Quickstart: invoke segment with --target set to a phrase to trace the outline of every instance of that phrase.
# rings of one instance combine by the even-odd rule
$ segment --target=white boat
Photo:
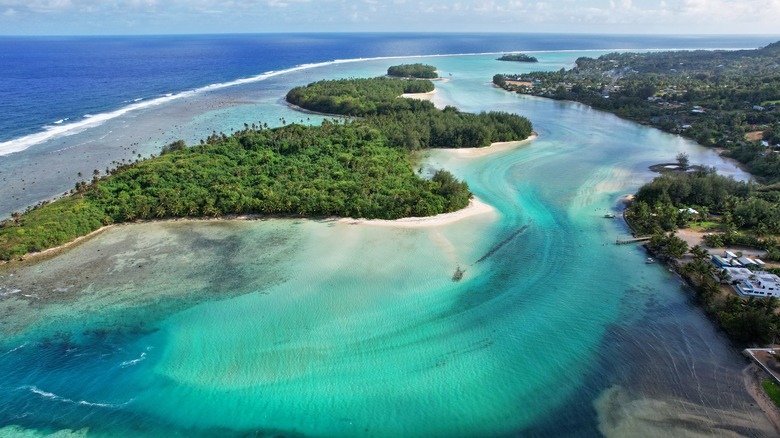
[[[649,257],[646,259],[646,263],[649,264],[655,263],[655,260],[653,258]]]

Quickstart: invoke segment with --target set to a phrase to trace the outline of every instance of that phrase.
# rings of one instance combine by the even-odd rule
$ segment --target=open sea
[[[0,267],[0,436],[299,436],[360,437],[435,436],[644,437],[773,436],[777,434],[744,387],[742,371],[748,363],[695,305],[690,291],[661,265],[646,265],[642,247],[612,245],[616,237],[629,234],[622,221],[603,219],[605,213],[621,211],[621,198],[654,177],[647,167],[688,152],[692,163],[710,165],[741,180],[750,177],[697,144],[577,104],[509,94],[490,85],[493,74],[571,68],[578,57],[625,50],[756,48],[778,40],[779,36],[620,36],[533,34],[292,34],[262,35],[0,38],[0,218],[63,193],[91,171],[159,152],[162,145],[181,138],[192,144],[214,131],[230,132],[251,123],[319,123],[323,117],[298,112],[283,103],[287,89],[321,79],[380,76],[393,64],[419,62],[436,65],[445,80],[436,82],[435,105],[454,105],[465,111],[510,111],[529,117],[540,137],[513,149],[473,159],[447,151],[430,151],[418,157],[425,173],[444,167],[467,181],[475,194],[496,211],[432,228],[383,227],[326,220],[184,221],[124,225],[113,228],[50,259]],[[510,51],[533,53],[539,64],[498,62],[495,54]],[[461,283],[450,280],[457,265],[466,269]]]

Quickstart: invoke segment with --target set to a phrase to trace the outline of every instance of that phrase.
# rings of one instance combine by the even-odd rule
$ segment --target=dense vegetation
[[[414,99],[402,99],[398,97],[405,93],[423,93],[435,90],[432,82],[427,80],[408,80],[392,78],[358,78],[315,82],[303,87],[295,87],[287,93],[287,101],[303,108],[324,113],[358,117],[434,108],[430,102]]]
[[[740,245],[766,250],[764,258],[768,260],[780,260],[780,249],[777,244],[780,231],[780,189],[776,186],[764,186],[751,182],[741,182],[718,175],[711,168],[694,172],[664,174],[639,189],[636,200],[626,212],[626,217],[640,234],[652,234],[673,231],[678,228],[698,225],[710,232],[705,239],[709,246],[716,247]]]
[[[538,58],[525,54],[520,53],[518,54],[506,54],[496,59],[502,61],[525,62],[529,62],[534,63],[538,62]]]
[[[780,317],[776,313],[779,300],[772,298],[741,298],[732,294],[722,295],[719,280],[720,274],[709,261],[709,252],[698,246],[689,249],[686,242],[674,235],[674,231],[683,227],[698,227],[711,231],[705,240],[711,247],[722,247],[726,245],[743,245],[767,250],[765,260],[780,259],[777,237],[780,233],[780,209],[777,204],[780,194],[776,189],[717,175],[711,168],[697,171],[666,173],[640,188],[633,203],[625,212],[626,219],[638,233],[653,235],[647,247],[661,258],[666,259],[694,285],[698,299],[731,338],[743,344],[768,342],[774,334],[780,334]],[[693,259],[681,266],[678,262],[688,252]]]
[[[74,194],[22,215],[16,215],[0,229],[0,258],[5,260],[64,243],[107,224],[143,219],[254,213],[303,216],[336,216],[392,219],[409,216],[426,216],[460,209],[468,204],[470,194],[466,183],[458,181],[446,171],[438,171],[430,181],[416,176],[406,151],[386,146],[382,133],[360,122],[342,124],[326,122],[320,127],[293,125],[271,130],[244,130],[230,137],[215,135],[202,144],[183,149],[178,142],[166,148],[162,156],[119,167],[109,176],[78,184]]]
[[[424,79],[431,79],[438,78],[438,75],[436,71],[436,67],[420,63],[413,64],[406,64],[389,67],[387,72],[388,76],[397,77],[419,78]]]
[[[774,234],[780,234],[780,193],[773,187],[761,186],[755,183],[738,181],[717,174],[711,168],[699,171],[680,173],[667,173],[656,178],[651,182],[641,187],[637,194],[635,202],[626,212],[639,232],[648,233],[672,231],[680,227],[684,227],[696,221],[709,221],[713,231],[721,231],[721,244],[735,244],[740,235],[752,234],[760,238]],[[691,213],[689,208],[696,210],[696,214]],[[777,243],[770,239],[769,245]],[[767,243],[760,245],[766,247]]]
[[[160,157],[120,165],[102,178],[96,169],[92,182],[79,181],[70,196],[15,214],[0,227],[0,259],[7,260],[65,243],[106,225],[140,219],[215,216],[230,214],[264,214],[306,216],[336,216],[391,219],[412,216],[428,216],[460,209],[467,205],[471,196],[467,185],[445,170],[438,170],[428,181],[413,172],[409,151],[423,147],[473,147],[487,145],[492,141],[524,139],[531,133],[530,123],[522,117],[501,113],[465,114],[452,107],[440,112],[430,102],[398,98],[400,94],[433,90],[431,81],[378,78],[322,82],[292,90],[288,98],[309,109],[365,118],[346,122],[326,121],[319,127],[292,125],[271,129],[248,127],[230,136],[214,133],[200,144],[188,148],[181,140],[163,147]]]
[[[473,147],[486,146],[494,142],[526,139],[532,132],[531,123],[523,117],[503,112],[493,112],[476,114],[464,113],[451,106],[439,111],[430,101],[398,98],[403,93],[425,92],[434,87],[430,81],[383,78],[367,79],[349,79],[317,82],[307,86],[292,89],[286,97],[289,102],[306,109],[326,113],[332,113],[365,118],[366,123],[384,133],[390,146],[413,149],[444,147]]]
[[[780,41],[759,50],[665,52],[639,54],[635,53],[609,54],[596,58],[579,58],[574,69],[554,72],[536,72],[525,74],[495,75],[494,83],[511,91],[558,99],[575,100],[626,118],[690,138],[703,145],[727,148],[727,154],[746,164],[751,173],[770,183],[780,181],[780,157],[773,151],[780,148],[780,68]]]

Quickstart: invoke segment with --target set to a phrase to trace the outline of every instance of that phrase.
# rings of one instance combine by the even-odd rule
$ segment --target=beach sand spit
[[[466,208],[450,213],[445,213],[434,216],[424,217],[412,217],[393,220],[367,219],[341,218],[337,221],[350,224],[362,224],[376,226],[404,228],[424,228],[441,226],[455,222],[466,218],[489,213],[493,213],[496,209],[474,197]]]

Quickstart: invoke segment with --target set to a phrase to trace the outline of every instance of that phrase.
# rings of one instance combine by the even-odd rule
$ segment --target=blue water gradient
[[[176,93],[305,64],[357,58],[512,51],[595,50],[658,48],[755,48],[772,42],[778,37],[764,36],[656,36],[521,34],[292,34],[82,37],[0,37],[0,137],[1,142],[35,133],[52,124],[78,121],[86,115],[94,115],[118,109],[140,99],[154,99],[169,93]]]
[[[503,110],[528,115],[540,137],[534,141],[477,159],[435,150],[419,159],[426,174],[443,166],[468,181],[475,194],[497,211],[436,228],[407,229],[356,225],[349,222],[292,220],[140,223],[113,228],[59,256],[30,265],[6,266],[0,273],[0,435],[63,432],[93,436],[627,436],[678,436],[695,432],[708,436],[771,436],[775,433],[738,380],[745,361],[694,304],[689,291],[661,265],[646,265],[642,248],[610,244],[627,230],[620,221],[603,219],[604,213],[620,211],[620,198],[654,176],[647,167],[686,151],[694,163],[711,165],[740,179],[748,176],[694,143],[575,104],[509,94],[490,85],[492,73],[534,66],[508,66],[489,55],[405,59],[435,64],[448,80],[437,82],[434,102],[470,111]],[[153,141],[170,134],[142,120],[145,114],[161,123],[176,120],[175,134],[194,136],[207,126],[225,130],[258,119],[309,119],[279,101],[290,86],[322,78],[377,75],[399,60],[373,60],[324,66],[223,89],[134,114],[71,137],[56,163],[64,168],[95,151],[101,135],[116,136],[123,124]],[[6,156],[9,170],[53,154],[44,145]],[[587,52],[539,53],[544,68],[558,69]],[[386,45],[409,49],[409,41],[445,44],[443,36],[383,37]],[[502,50],[469,50],[493,37],[457,42],[458,52]],[[461,283],[450,280],[456,265],[467,270]]]

